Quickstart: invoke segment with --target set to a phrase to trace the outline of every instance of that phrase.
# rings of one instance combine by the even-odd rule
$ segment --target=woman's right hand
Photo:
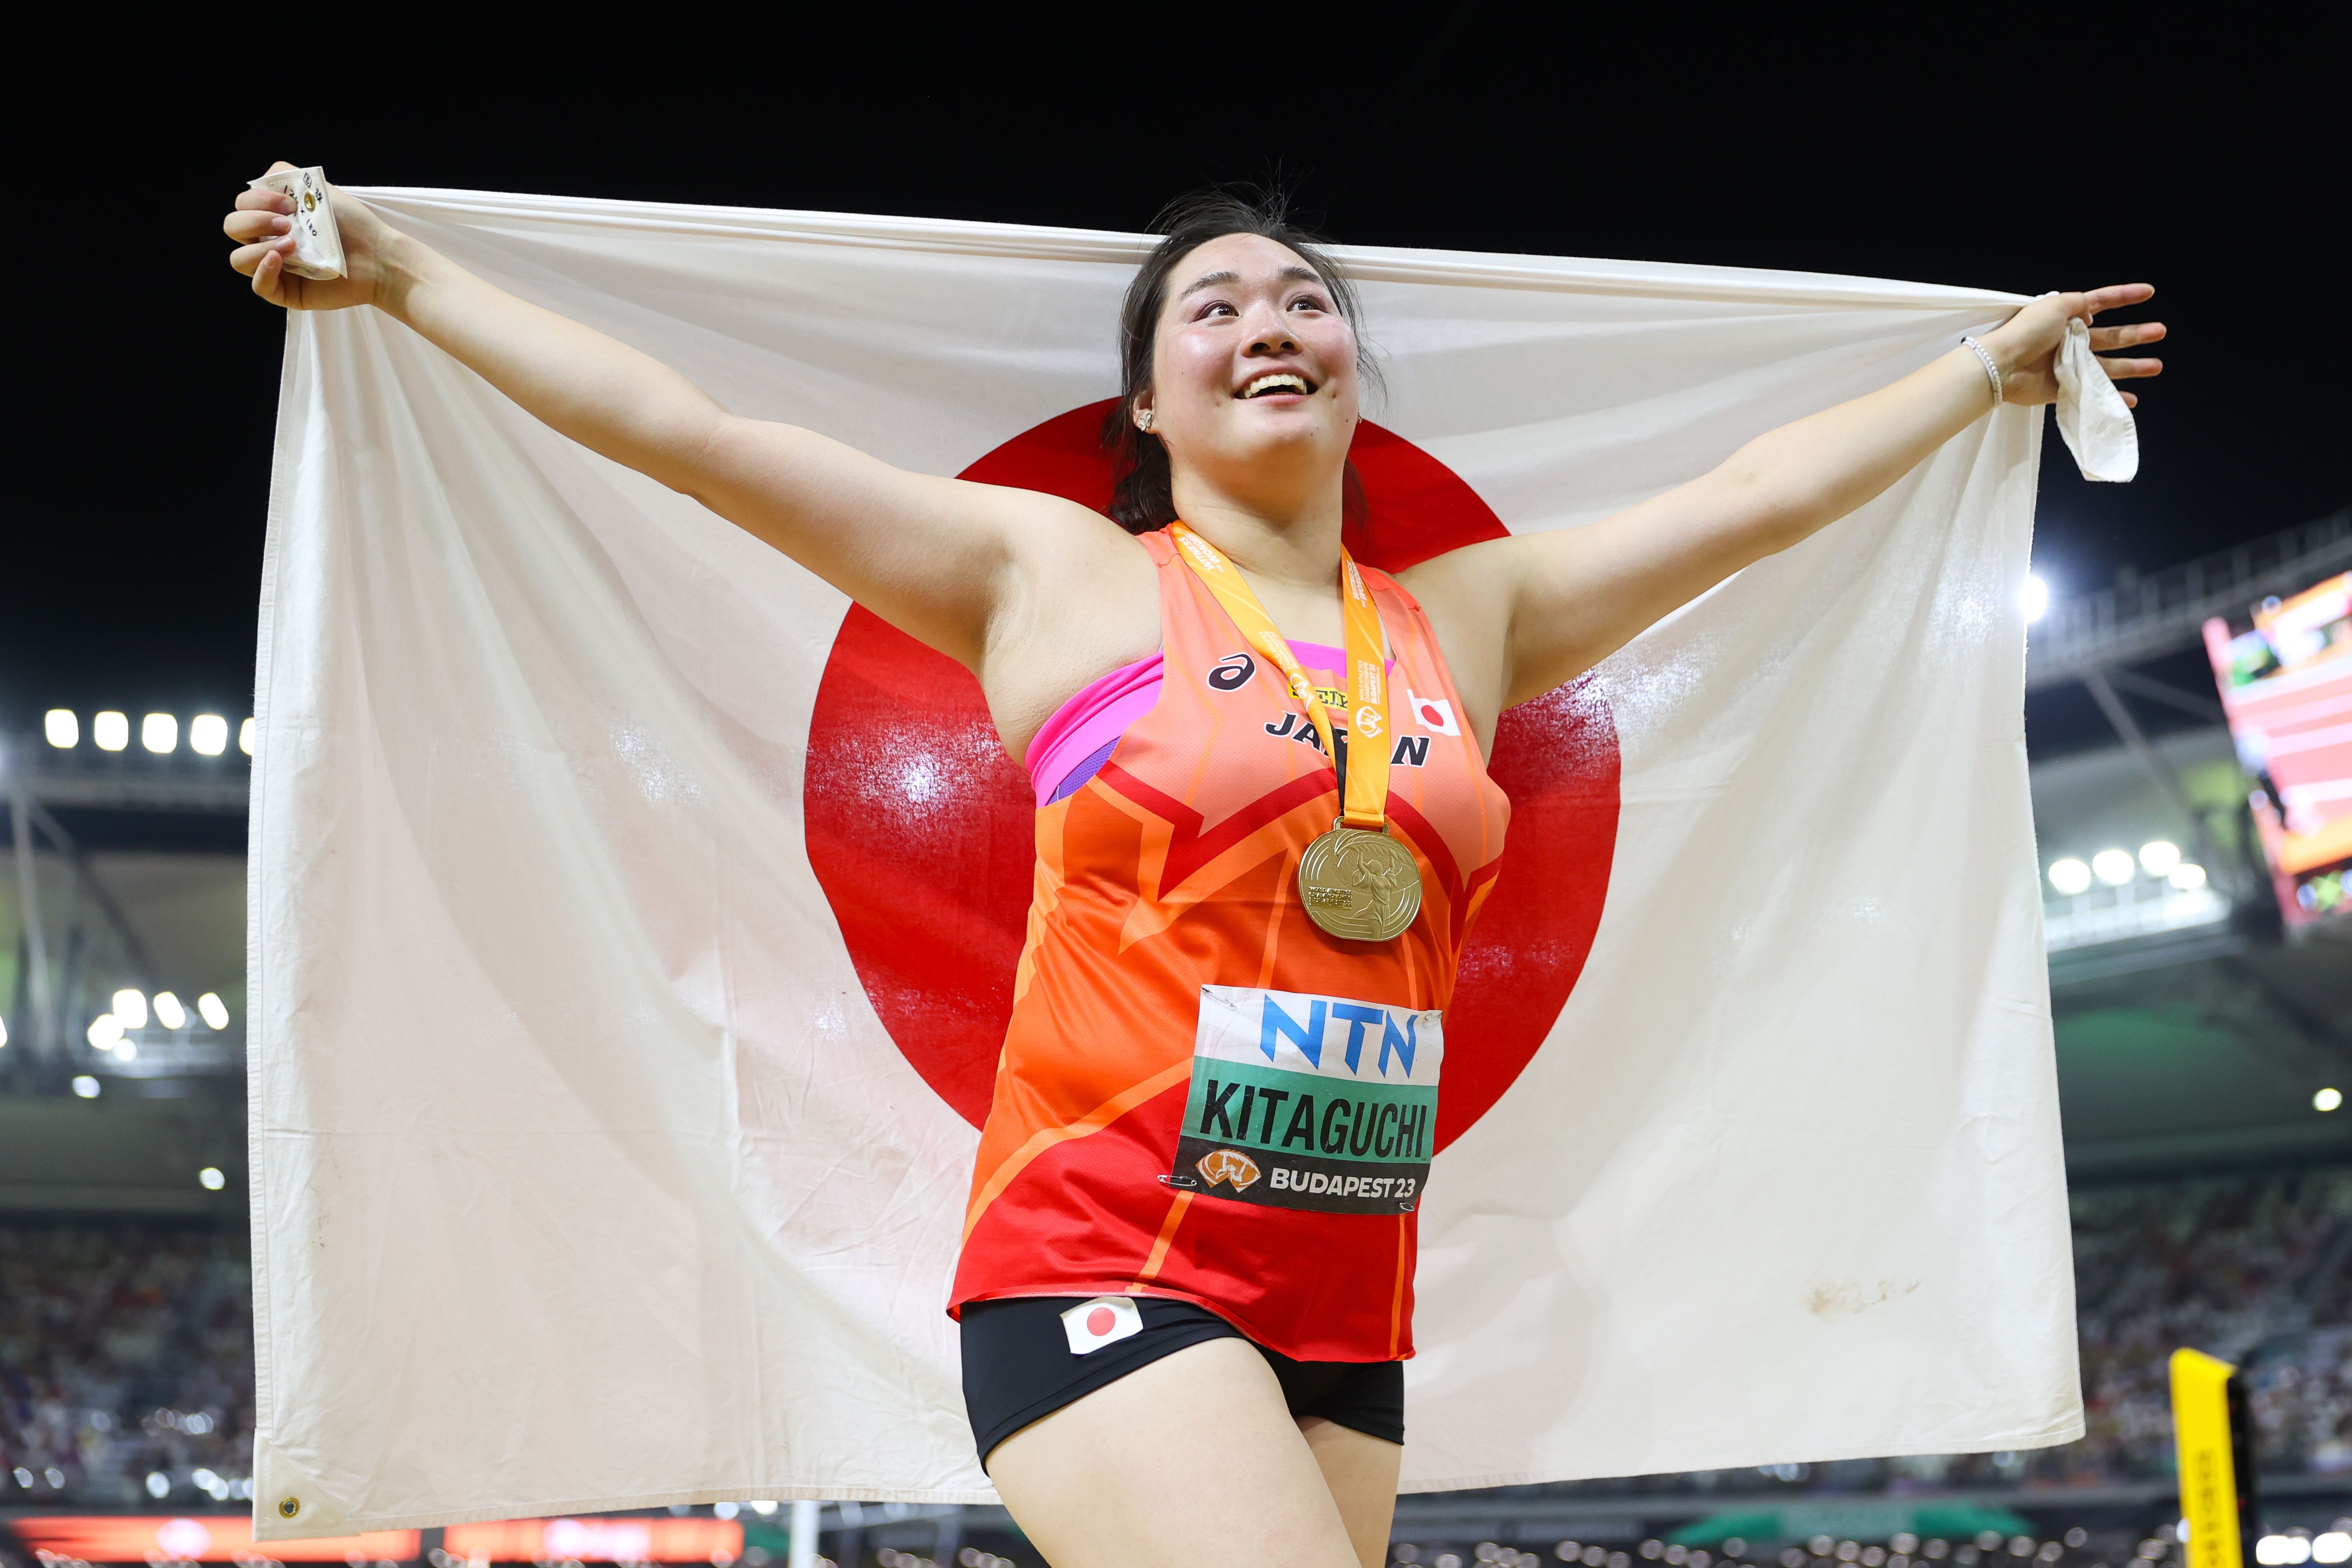
[[[371,208],[330,185],[330,199],[345,255],[345,277],[323,280],[302,278],[285,267],[296,246],[291,235],[292,198],[273,190],[249,188],[240,193],[222,226],[236,246],[229,259],[234,269],[251,278],[254,292],[269,302],[292,310],[334,310],[376,302],[385,253],[396,235]],[[269,174],[296,167],[280,160],[270,166]]]

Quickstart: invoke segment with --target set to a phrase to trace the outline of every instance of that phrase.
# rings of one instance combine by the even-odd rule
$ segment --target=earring
[[[1151,430],[1153,422],[1153,413],[1150,410],[1143,410],[1135,417],[1138,429],[1148,434]]]

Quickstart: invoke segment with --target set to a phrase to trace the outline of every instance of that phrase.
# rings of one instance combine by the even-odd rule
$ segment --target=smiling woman
[[[1378,368],[1354,328],[1360,319],[1360,302],[1352,286],[1303,228],[1291,221],[1282,195],[1210,190],[1181,198],[1164,209],[1154,227],[1165,237],[1131,282],[1120,313],[1121,398],[1106,417],[1103,437],[1120,470],[1109,511],[1112,519],[1137,534],[1165,527],[1177,519],[1168,451],[1154,429],[1153,374],[1171,285],[1177,265],[1202,246],[1238,237],[1255,237],[1291,258],[1276,261],[1276,281],[1291,286],[1286,305],[1304,332],[1310,314],[1337,346],[1338,329],[1345,328],[1360,384],[1378,386]],[[1238,320],[1234,305],[1223,292],[1243,285],[1242,274],[1227,267],[1194,276],[1183,287],[1177,301],[1188,321]],[[1286,368],[1257,373],[1236,395],[1254,399],[1272,395],[1295,403],[1318,390],[1297,371]],[[1361,494],[1349,463],[1342,480],[1349,496]]]
[[[1486,767],[1500,711],[1552,691],[1690,599],[1867,502],[2000,403],[2049,403],[2070,321],[2148,297],[2144,285],[2050,297],[1886,386],[1756,437],[1706,473],[1588,527],[1471,542],[1391,575],[1351,559],[1342,539],[1367,363],[1348,282],[1275,205],[1215,195],[1176,206],[1121,315],[1123,387],[1106,433],[1125,461],[1109,515],[1042,491],[908,472],[808,429],[734,415],[657,360],[493,287],[339,191],[331,194],[348,271],[330,279],[290,273],[291,202],[278,191],[247,190],[225,224],[257,294],[289,308],[383,310],[562,435],[700,501],[977,678],[1002,744],[1019,759],[1039,734],[1088,733],[1074,782],[1037,790],[1035,890],[951,1287],[977,1451],[1022,1527],[1058,1568],[1135,1561],[1375,1564],[1384,1560],[1403,1428],[1402,1361],[1412,1354],[1416,1227],[1452,1050],[1457,1096],[1494,1042],[1446,1029],[1465,939],[1496,881],[1510,804]],[[2162,336],[2155,325],[2095,330],[2094,347],[2119,349]],[[2117,359],[2111,375],[2154,374],[2154,360]]]

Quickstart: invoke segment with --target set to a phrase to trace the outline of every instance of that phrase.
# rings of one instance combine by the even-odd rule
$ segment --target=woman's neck
[[[1248,575],[1270,584],[1328,591],[1337,584],[1341,552],[1341,513],[1338,501],[1303,515],[1274,516],[1217,498],[1178,496],[1181,521],[1219,549]]]

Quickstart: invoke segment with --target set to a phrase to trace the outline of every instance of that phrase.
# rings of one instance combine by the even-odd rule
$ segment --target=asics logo
[[[1211,689],[1223,692],[1231,692],[1245,687],[1255,676],[1255,659],[1248,653],[1236,653],[1221,660],[1208,670],[1205,680]]]

